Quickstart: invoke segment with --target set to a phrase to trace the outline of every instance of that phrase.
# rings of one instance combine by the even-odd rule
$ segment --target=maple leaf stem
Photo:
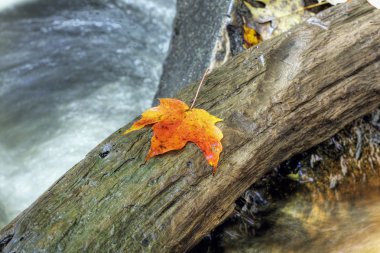
[[[201,87],[204,82],[205,78],[210,70],[211,69],[207,68],[203,75],[198,87],[197,92],[196,90],[196,94],[190,107],[190,111],[193,108],[199,93]]]

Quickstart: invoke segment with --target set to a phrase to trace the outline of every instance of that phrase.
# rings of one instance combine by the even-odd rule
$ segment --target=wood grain
[[[291,156],[315,145],[333,135],[348,123],[376,108],[380,101],[380,12],[362,0],[358,0],[331,8],[287,33],[277,37],[239,55],[220,68],[209,74],[196,105],[223,119],[219,126],[224,134],[223,144],[224,149],[216,176],[212,176],[212,169],[194,144],[187,145],[183,150],[171,152],[145,162],[150,143],[151,132],[148,128],[125,136],[120,135],[129,125],[116,132],[95,148],[79,163],[72,168],[33,204],[0,232],[0,248],[5,252],[184,252],[190,248],[232,212],[235,199],[266,172]],[[198,84],[192,84],[180,92],[177,97],[190,104]],[[112,145],[110,153],[105,152],[104,145]]]

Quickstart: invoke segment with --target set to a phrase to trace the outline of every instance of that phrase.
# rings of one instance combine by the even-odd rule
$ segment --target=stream
[[[105,138],[140,114],[144,110],[150,107],[157,88],[170,41],[172,24],[175,13],[175,0],[153,0],[141,1],[125,0],[87,1],[65,0],[38,0],[34,1],[2,0],[0,4],[0,208],[0,228],[26,208],[55,181]]]

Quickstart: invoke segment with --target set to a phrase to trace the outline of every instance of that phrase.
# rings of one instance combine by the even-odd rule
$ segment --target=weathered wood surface
[[[236,198],[264,173],[292,155],[316,145],[335,133],[352,120],[374,109],[380,103],[380,12],[362,0],[334,7],[296,28],[234,58],[224,66],[210,74],[196,105],[225,120],[217,126],[224,131],[224,148],[217,174],[212,177],[211,168],[195,145],[189,143],[184,150],[172,152],[145,162],[151,134],[148,128],[124,137],[120,134],[127,126],[116,132],[88,154],[84,159],[70,170],[32,205],[0,232],[0,248],[6,252],[182,252],[188,249],[232,212]],[[196,90],[196,83],[181,92],[177,97],[189,103]],[[107,154],[105,145],[112,146],[111,151]]]

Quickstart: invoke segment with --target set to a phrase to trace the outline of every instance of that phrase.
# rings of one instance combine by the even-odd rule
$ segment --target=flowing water
[[[98,0],[88,1],[66,0],[2,0],[0,4],[0,228],[29,205],[56,180],[82,158],[89,151],[110,134],[127,123],[151,105],[156,90],[171,36],[171,27],[175,12],[175,0],[148,0],[144,1],[122,0]]]

